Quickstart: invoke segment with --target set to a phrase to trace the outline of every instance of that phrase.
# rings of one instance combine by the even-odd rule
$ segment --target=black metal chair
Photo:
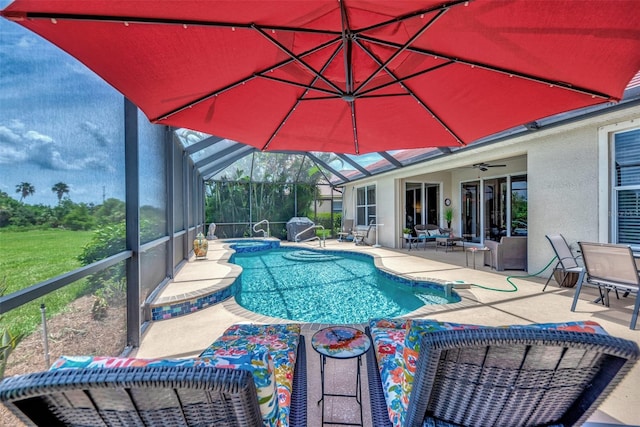
[[[601,334],[535,329],[488,328],[424,333],[421,340],[414,381],[407,408],[405,426],[504,426],[582,425],[622,379],[637,361],[640,351],[635,342]],[[373,426],[391,426],[389,419],[374,349],[367,353],[367,365]]]
[[[558,260],[553,270],[547,280],[543,289],[544,292],[554,274],[558,271],[562,273],[563,277],[558,286],[563,287],[568,281],[572,274],[578,274],[578,280],[581,280],[584,273],[584,268],[576,262],[580,256],[575,256],[572,251],[565,238],[560,234],[556,234],[554,235],[546,235],[555,253]]]
[[[0,400],[22,421],[28,426],[122,426],[206,426],[227,427],[263,426],[254,380],[251,373],[245,370],[207,367],[129,367],[124,368],[74,369],[62,369],[6,378],[0,385]],[[291,426],[307,426],[306,360],[304,337],[300,336],[297,358],[294,373],[290,419]]]

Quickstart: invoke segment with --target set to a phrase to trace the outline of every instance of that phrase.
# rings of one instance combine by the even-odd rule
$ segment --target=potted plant
[[[451,207],[450,207],[445,210],[445,219],[447,223],[447,228],[450,229],[451,229],[451,224],[453,217],[454,213],[454,209]]]
[[[410,238],[411,236],[411,229],[407,228],[403,228],[403,232],[404,238]]]

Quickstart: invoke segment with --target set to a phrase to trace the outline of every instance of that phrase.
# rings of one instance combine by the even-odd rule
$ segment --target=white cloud
[[[25,129],[25,125],[21,120],[17,119],[12,119],[9,121],[9,125],[11,129],[13,129],[17,131],[21,131]]]
[[[111,142],[109,138],[105,134],[104,130],[94,123],[89,121],[86,121],[80,124],[80,126],[83,130],[90,134],[100,147],[104,147],[108,146]]]
[[[27,36],[21,36],[17,43],[17,47],[27,49],[37,44],[37,41],[35,37]]]
[[[24,135],[24,138],[29,141],[39,142],[47,144],[49,143],[53,143],[54,140],[50,137],[46,135],[44,135],[36,131],[30,130],[31,131],[27,131]]]
[[[0,126],[0,143],[11,143],[15,144],[19,143],[19,142],[21,138],[18,134],[8,127],[4,126]]]
[[[20,146],[21,136],[13,131],[13,130],[5,126],[0,126],[0,164],[10,164],[18,162],[22,162],[26,160],[26,153]]]

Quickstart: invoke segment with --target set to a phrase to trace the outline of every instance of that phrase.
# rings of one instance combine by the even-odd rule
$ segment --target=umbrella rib
[[[182,19],[156,18],[132,16],[103,15],[85,14],[43,12],[22,12],[6,11],[1,13],[6,19],[18,22],[26,19],[33,20],[41,19],[54,20],[87,21],[120,23],[129,24],[133,23],[148,24],[189,26],[202,26],[209,27],[254,29],[254,24],[247,23],[206,21],[193,19]],[[267,28],[277,31],[282,31],[330,35],[339,36],[342,34],[338,31],[282,26],[268,26]]]
[[[242,79],[232,83],[217,90],[204,95],[203,96],[192,101],[166,113],[154,119],[149,120],[153,123],[156,123],[191,107],[199,103],[207,100],[258,77],[261,74],[271,70],[276,69],[289,64],[295,60],[294,58],[289,58],[279,63],[264,69]],[[299,56],[303,57],[312,54],[333,44],[340,39],[333,39],[304,52]]]
[[[310,71],[317,77],[335,89],[338,93],[342,93],[342,90],[336,85],[321,74],[303,60],[302,57],[297,56],[278,41],[269,35],[260,27],[253,25],[252,27],[258,32],[262,35],[273,44],[288,55],[295,61],[302,65]]]
[[[410,19],[437,11],[445,11],[453,7],[464,5],[465,6],[474,0],[459,0],[442,4],[441,5],[413,12],[366,27],[353,31],[359,35],[362,33],[405,21]]]
[[[443,14],[449,9],[443,9],[438,12],[438,14],[432,18],[424,25],[405,43],[392,54],[386,61],[379,65],[378,69],[371,73],[368,78],[364,80],[356,90],[355,93],[359,93],[375,76],[379,74],[381,70],[386,69],[389,64],[394,60],[403,52],[409,48],[413,42],[417,39],[434,24],[437,20],[443,16]]]
[[[384,69],[397,83],[424,108],[432,117],[435,120],[453,137],[457,140],[460,145],[466,145],[458,135],[434,112],[426,105],[426,103],[411,90],[401,81],[388,69]],[[378,58],[363,45],[357,40],[356,42],[361,48],[365,52],[376,62],[380,64],[381,62]]]
[[[427,68],[423,70],[416,72],[386,83],[377,86],[369,89],[360,93],[359,94],[358,98],[366,97],[366,95],[370,93],[384,88],[390,86],[403,82],[424,74],[437,70],[437,69],[445,67],[454,63],[453,61],[449,61],[432,67]]]
[[[325,93],[334,96],[327,97],[324,99],[338,98],[342,95],[333,91],[326,89],[315,87],[305,84],[276,77],[268,75],[264,73],[257,74],[257,76],[266,79],[294,86],[303,88],[308,90],[312,90]],[[314,82],[317,81],[317,78],[314,78]]]
[[[567,83],[559,82],[516,71],[505,68],[494,66],[480,62],[468,60],[459,57],[455,57],[434,51],[426,50],[413,47],[408,47],[405,49],[409,52],[420,54],[427,56],[432,56],[436,59],[441,59],[482,69],[495,72],[506,75],[510,77],[516,77],[539,83],[548,85],[552,87],[559,87],[571,91],[588,95],[594,97],[610,100],[613,98],[604,93],[572,85]],[[400,44],[371,37],[360,35],[358,40],[365,40],[369,42],[389,47],[396,48],[403,47]]]
[[[272,141],[298,106],[302,99],[312,88],[311,86],[319,79],[316,75],[308,87],[306,87],[306,90],[287,113],[285,117],[278,125],[275,130],[270,136],[267,141],[263,146],[261,150],[266,150],[269,146]],[[340,49],[339,45],[334,51],[330,57],[330,58],[321,69],[323,73],[338,53]]]

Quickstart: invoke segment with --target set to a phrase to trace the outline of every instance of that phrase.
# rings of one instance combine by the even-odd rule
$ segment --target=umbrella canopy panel
[[[621,99],[625,85],[640,68],[640,9],[635,0],[595,0],[581,3],[572,0],[438,1],[315,0],[118,2],[101,0],[44,2],[35,0],[17,0],[2,11],[2,15],[39,34],[77,58],[139,106],[152,122],[197,130],[249,144],[261,150],[288,150],[363,153],[404,148],[460,146],[502,130],[560,112]]]

